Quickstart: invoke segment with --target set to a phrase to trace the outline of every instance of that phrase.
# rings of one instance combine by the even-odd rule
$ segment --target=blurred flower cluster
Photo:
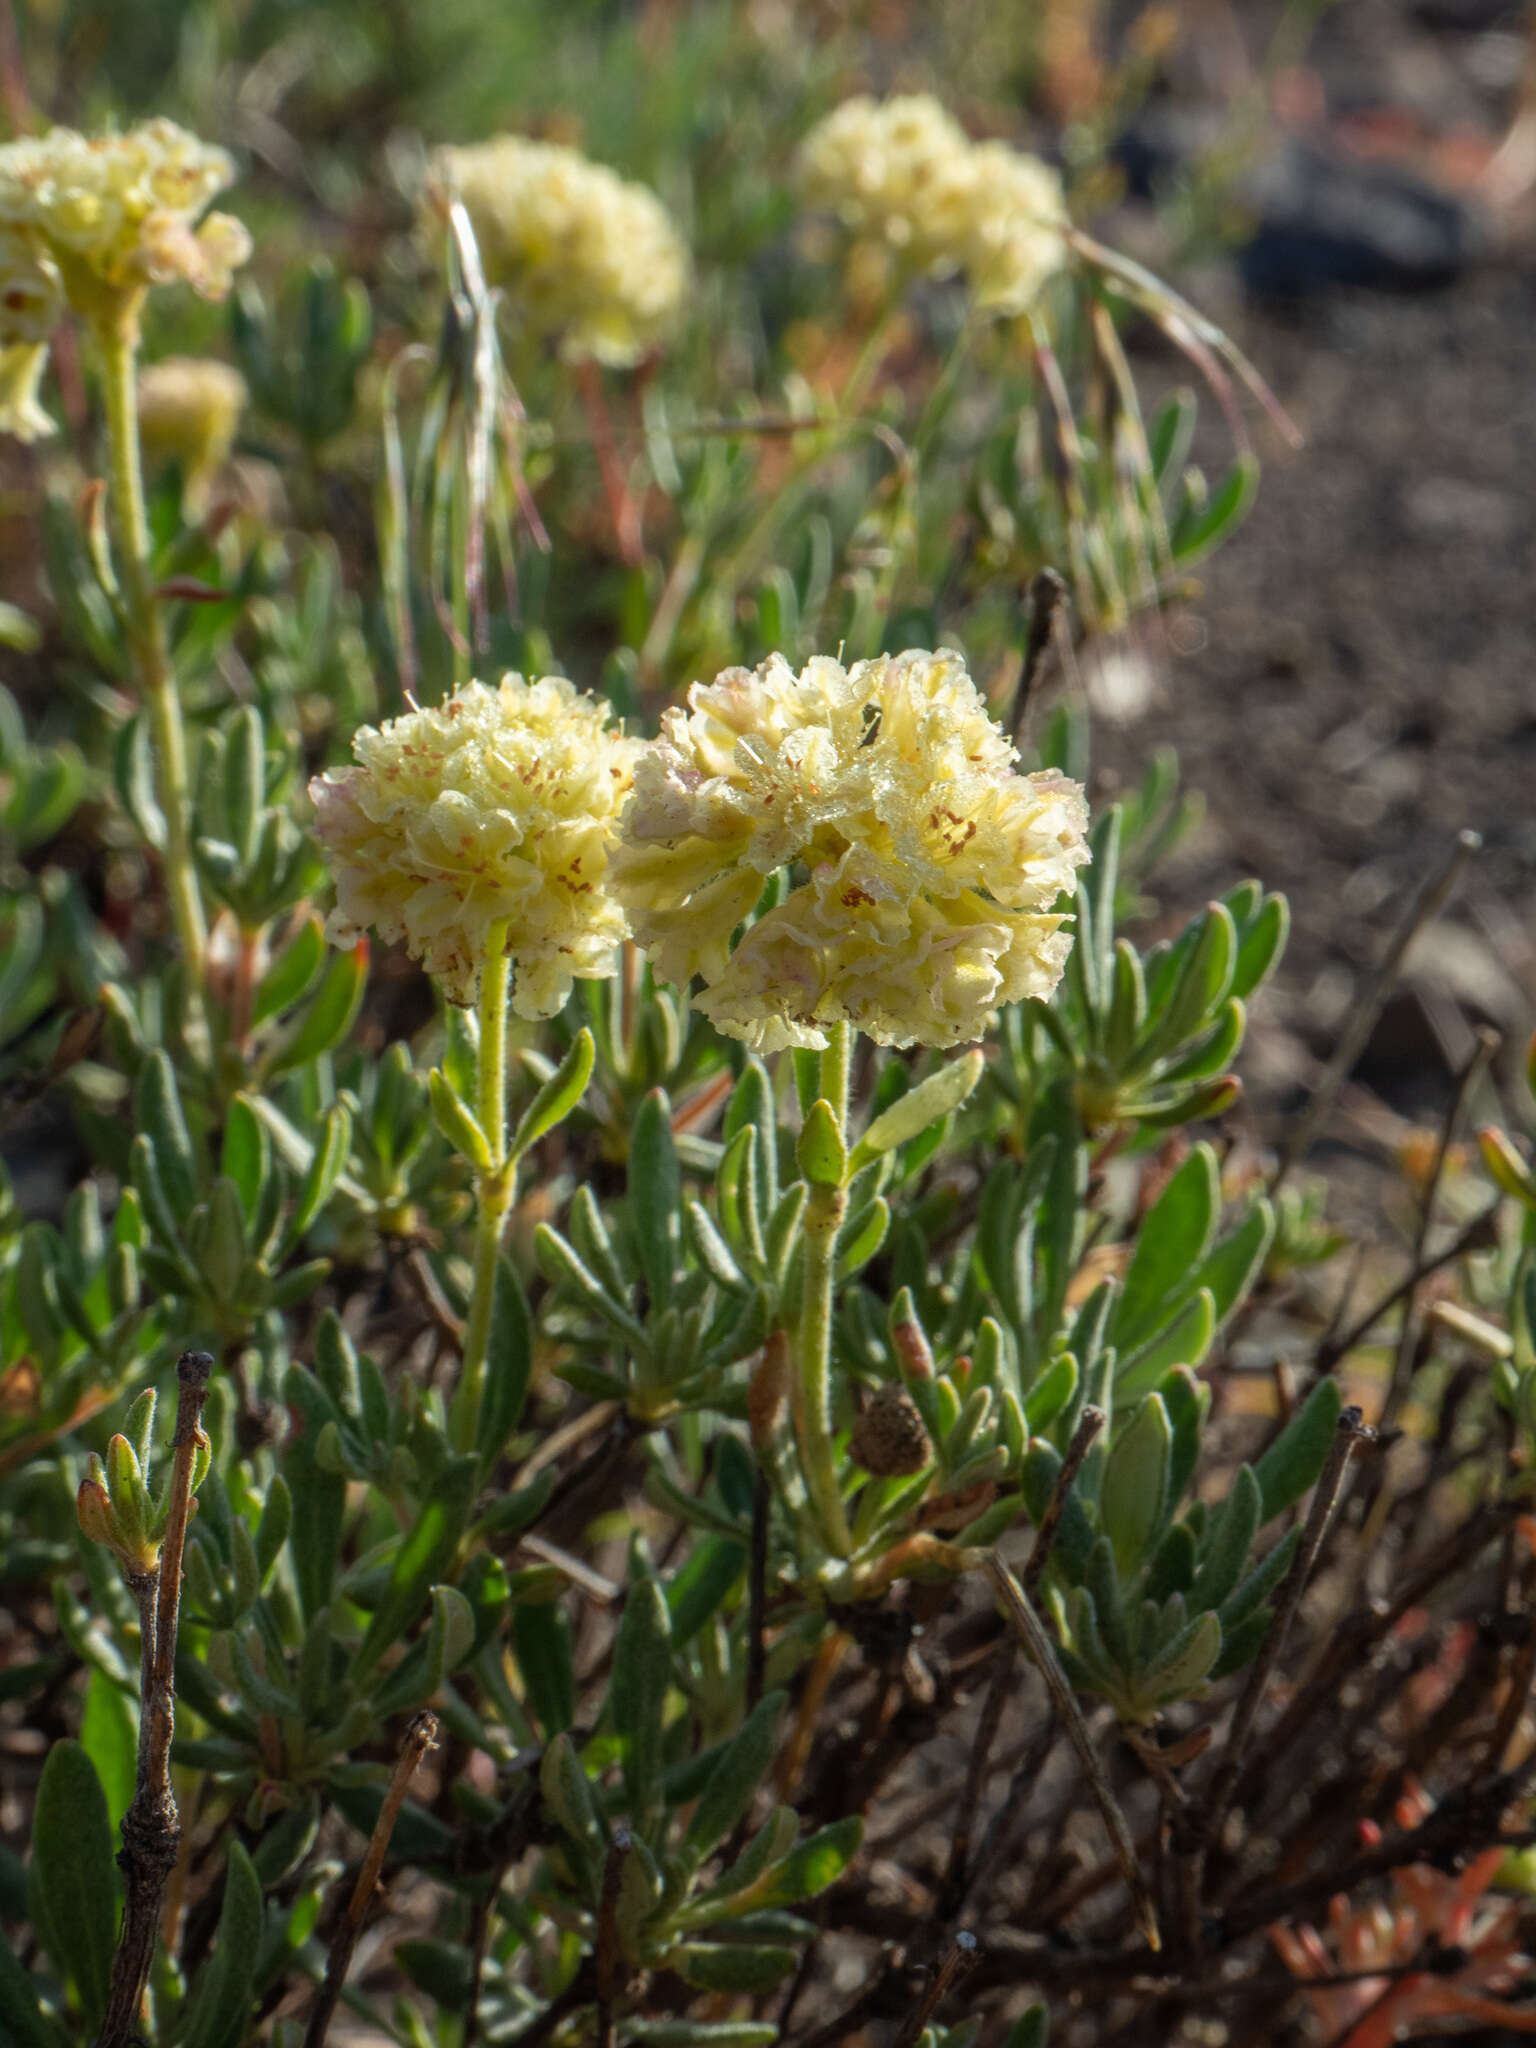
[[[879,102],[865,95],[847,99],[813,129],[800,148],[801,188],[811,205],[835,212],[863,246],[883,250],[900,273],[941,275],[964,272],[978,310],[1020,314],[1036,300],[1045,282],[1065,262],[1067,217],[1060,178],[1049,165],[998,140],[974,144],[951,114],[930,95],[910,95]]]
[[[623,367],[635,364],[663,340],[679,314],[690,276],[687,245],[656,194],[565,146],[506,134],[483,143],[439,150],[433,161],[434,190],[462,199],[473,224],[488,282],[506,292],[519,319],[541,335],[557,339],[563,357]]]
[[[252,246],[246,228],[231,216],[203,211],[235,177],[233,159],[166,119],[157,118],[121,134],[89,138],[63,126],[0,148],[0,426],[26,440],[48,431],[50,423],[35,400],[47,342],[66,304],[89,323],[136,317],[137,301],[148,285],[187,282],[204,298],[221,299]]]

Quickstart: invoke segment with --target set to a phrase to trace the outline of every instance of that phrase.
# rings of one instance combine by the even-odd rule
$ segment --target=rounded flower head
[[[538,332],[558,337],[562,355],[571,360],[591,359],[617,367],[632,366],[667,336],[683,304],[689,280],[688,252],[674,221],[653,192],[570,148],[517,136],[502,136],[481,144],[440,149],[433,162],[434,183],[462,199],[475,231],[488,282],[504,290],[520,315]]]
[[[844,102],[813,129],[800,148],[801,186],[810,204],[835,212],[862,243],[882,248],[908,271],[939,275],[965,272],[979,309],[1014,313],[1024,310],[1064,259],[1066,214],[1060,180],[1049,166],[998,141],[975,145],[940,103],[926,94],[877,101],[864,95]]]
[[[615,887],[660,977],[681,985],[698,975],[705,985],[696,1002],[720,1029],[764,1049],[825,1043],[826,1027],[845,1020],[881,1043],[950,1046],[980,1038],[999,1004],[1052,992],[1071,945],[1053,905],[1086,859],[1086,807],[1080,787],[1056,773],[1020,774],[1015,750],[988,715],[958,653],[909,652],[843,666],[820,657],[797,675],[780,656],[690,689],[687,709],[665,713],[660,738],[641,755],[615,861]],[[733,950],[732,935],[758,904],[770,874],[791,869],[789,894],[750,925]]]
[[[482,964],[497,936],[516,963],[512,1007],[526,1019],[552,1016],[568,996],[573,977],[605,977],[627,924],[608,887],[608,865],[617,816],[629,791],[636,744],[608,727],[608,707],[558,677],[529,682],[512,673],[495,688],[472,681],[442,705],[359,730],[352,743],[358,765],[311,781],[317,832],[335,874],[338,901],[326,928],[334,943],[350,947],[367,927],[406,946],[458,1005],[475,1001]]]
[[[169,357],[143,370],[137,379],[141,436],[146,456],[178,461],[182,469],[186,499],[194,511],[205,504],[211,480],[229,457],[249,393],[244,378],[230,366],[212,359]]]
[[[156,119],[121,134],[91,140],[66,127],[0,146],[0,430],[29,441],[53,429],[36,396],[49,338],[67,304],[89,322],[112,322],[150,285],[184,280],[207,299],[224,297],[234,271],[250,254],[250,239],[242,223],[216,212],[198,222],[211,198],[234,179],[232,159],[166,120]]]
[[[227,292],[232,271],[249,257],[250,238],[240,222],[216,213],[198,223],[211,199],[234,180],[233,159],[167,120],[157,118],[121,134],[91,139],[65,127],[0,147],[0,223],[25,240],[39,266],[54,265],[68,300],[87,315],[99,310],[102,289],[116,294],[151,284],[186,281],[203,296],[217,300]]]

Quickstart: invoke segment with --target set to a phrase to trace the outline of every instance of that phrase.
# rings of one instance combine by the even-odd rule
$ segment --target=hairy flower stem
[[[206,970],[207,926],[190,841],[190,797],[185,740],[178,694],[152,578],[151,548],[142,482],[136,378],[140,306],[133,297],[94,325],[101,362],[110,465],[110,489],[127,639],[150,724],[166,837],[164,864],[170,908],[186,976],[188,1011],[193,1020],[201,1021]]]
[[[803,1474],[823,1539],[834,1555],[845,1559],[852,1551],[852,1540],[838,1482],[832,1439],[831,1348],[838,1237],[846,1212],[847,1186],[811,1186],[804,1218],[805,1272],[800,1334],[798,1395],[795,1411]],[[829,1028],[827,1048],[821,1058],[820,1093],[833,1111],[839,1133],[845,1137],[852,1040],[851,1027],[842,1022]]]
[[[174,1660],[178,1632],[183,1553],[197,1451],[204,1439],[199,1420],[213,1363],[209,1354],[188,1352],[178,1361],[178,1399],[169,1515],[156,1568],[129,1581],[139,1609],[141,1632],[141,1718],[135,1794],[122,1822],[123,1846],[118,1859],[125,1876],[125,1903],[121,1934],[114,1961],[108,2007],[96,2048],[123,2048],[138,2037],[139,2012],[155,1948],[164,1893],[176,1861],[180,1840],[179,1818],[170,1780],[170,1754],[174,1725]]]
[[[482,1398],[501,1238],[514,1197],[515,1163],[509,1159],[506,1106],[507,1016],[512,964],[506,950],[506,925],[500,922],[491,929],[478,1002],[479,1040],[476,1115],[490,1146],[490,1164],[478,1174],[476,1189],[476,1226],[471,1299],[465,1328],[459,1384],[452,1403],[451,1422],[456,1448],[462,1452],[474,1451]]]

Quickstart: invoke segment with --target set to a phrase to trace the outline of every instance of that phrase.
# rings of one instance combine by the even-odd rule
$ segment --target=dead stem
[[[1155,1903],[1140,1864],[1130,1830],[1107,1777],[1077,1699],[1057,1659],[1052,1640],[1020,1584],[995,1550],[987,1554],[983,1567],[1011,1623],[1042,1676],[1055,1709],[1066,1728],[1110,1838],[1115,1857],[1130,1893],[1136,1921],[1150,1948],[1157,1952],[1161,1946]]]
[[[1306,1107],[1295,1121],[1268,1191],[1272,1198],[1305,1156],[1344,1079],[1353,1070],[1396,980],[1411,942],[1446,903],[1470,858],[1481,849],[1482,841],[1478,834],[1467,829],[1460,833],[1415,894],[1379,964],[1358,997],[1331,1058]]]
[[[122,1822],[122,1847],[117,1860],[126,1880],[124,1912],[106,2014],[96,2048],[123,2048],[136,2037],[142,2000],[155,1949],[165,1888],[177,1861],[181,1835],[169,1770],[174,1721],[174,1669],[184,1548],[197,1450],[207,1444],[199,1420],[214,1362],[208,1353],[187,1352],[177,1361],[178,1395],[168,1516],[156,1569],[129,1581],[139,1608],[141,1637],[141,1717],[135,1794]]]
[[[1199,1911],[1206,1862],[1211,1846],[1219,1841],[1241,1770],[1244,1755],[1272,1675],[1341,1496],[1352,1456],[1359,1443],[1373,1440],[1357,1406],[1342,1411],[1325,1467],[1316,1485],[1300,1545],[1278,1593],[1274,1619],[1244,1684],[1208,1794],[1198,1805],[1180,1855],[1190,1867],[1180,1873],[1180,1896],[1184,1902],[1183,1931],[1194,1952],[1201,1946]]]
[[[304,2038],[304,2048],[323,2048],[326,2032],[341,1994],[359,1934],[376,1891],[385,1856],[411,1780],[427,1753],[435,1746],[439,1726],[435,1716],[427,1710],[416,1715],[408,1727],[359,1875],[345,1910],[333,1934],[323,1982],[315,1996]]]

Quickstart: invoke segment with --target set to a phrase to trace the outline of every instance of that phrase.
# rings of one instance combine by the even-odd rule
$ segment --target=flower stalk
[[[102,367],[110,472],[110,498],[118,545],[120,587],[129,649],[150,724],[166,837],[164,864],[171,914],[185,966],[189,1012],[194,1019],[201,1017],[206,966],[207,927],[190,839],[190,796],[184,728],[161,615],[152,582],[150,539],[143,490],[137,392],[137,362],[141,292],[124,296],[93,327]]]
[[[852,1045],[852,1028],[845,1022],[831,1026],[820,1060],[820,1091],[840,1142],[841,1165],[836,1182],[812,1178],[804,1220],[805,1270],[799,1345],[799,1371],[794,1409],[804,1479],[824,1542],[837,1558],[847,1558],[854,1547],[837,1477],[832,1428],[831,1350],[838,1239],[847,1207],[847,1165],[846,1124]]]
[[[456,1447],[463,1453],[474,1450],[485,1377],[498,1256],[515,1189],[516,1161],[509,1156],[506,1105],[507,1025],[512,963],[507,950],[508,927],[504,920],[491,928],[478,1005],[479,1041],[476,1104],[477,1119],[490,1147],[490,1162],[478,1171],[476,1182],[476,1222],[471,1299],[465,1329],[459,1382],[452,1406],[451,1420]]]

